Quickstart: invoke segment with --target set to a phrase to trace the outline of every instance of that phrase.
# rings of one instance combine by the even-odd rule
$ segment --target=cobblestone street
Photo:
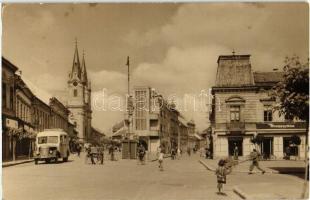
[[[30,163],[9,167],[3,169],[4,199],[207,199],[240,199],[240,197],[232,190],[237,187],[248,195],[256,199],[273,198],[298,198],[301,192],[302,179],[290,175],[271,173],[269,167],[265,175],[257,174],[249,175],[241,171],[247,169],[246,164],[236,167],[232,174],[228,176],[227,184],[223,187],[226,195],[218,195],[216,185],[216,177],[212,171],[206,169],[203,165],[198,162],[200,158],[196,154],[189,157],[185,155],[179,160],[170,160],[170,158],[165,159],[163,172],[159,171],[157,162],[147,162],[146,165],[138,165],[136,160],[126,160],[112,161],[106,160],[104,165],[94,165],[86,164],[83,155],[79,158],[73,155],[68,163],[48,164],[42,163],[38,165]],[[214,168],[216,161],[212,160],[203,160]],[[290,188],[286,188],[286,183],[292,183]],[[292,161],[291,163],[295,166],[299,164]],[[16,193],[16,188],[20,189]]]
[[[236,199],[240,198],[232,192],[232,186],[228,184],[224,189],[227,196],[218,196],[216,193],[216,178],[213,172],[208,171],[198,161],[198,156],[195,155],[191,157],[184,156],[179,160],[175,160],[165,159],[163,172],[159,171],[157,162],[147,162],[146,165],[138,165],[136,160],[132,160],[106,161],[104,165],[89,165],[84,164],[84,157],[79,158],[73,155],[68,163],[50,164],[43,163],[38,165],[31,163],[8,167],[3,169],[3,185],[4,199],[104,199],[207,199]],[[15,191],[18,187],[18,192]]]

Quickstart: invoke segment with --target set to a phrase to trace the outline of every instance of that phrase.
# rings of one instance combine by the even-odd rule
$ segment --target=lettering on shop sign
[[[267,124],[272,128],[294,128],[296,127],[292,124],[282,125],[271,124]]]
[[[15,120],[10,119],[6,119],[6,127],[14,128],[18,128],[18,122]]]
[[[271,124],[267,123],[257,123],[256,125],[257,129],[280,129],[295,128],[302,128],[302,124],[279,124],[269,123]]]

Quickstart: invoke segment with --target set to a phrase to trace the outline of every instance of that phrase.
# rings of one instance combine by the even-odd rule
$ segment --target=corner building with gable
[[[305,159],[306,123],[302,121],[287,119],[283,116],[279,116],[279,112],[272,109],[278,102],[269,96],[269,91],[279,82],[283,79],[283,72],[279,71],[265,72],[253,72],[250,60],[250,55],[236,55],[220,55],[217,61],[218,65],[215,85],[212,89],[213,100],[212,105],[212,110],[210,114],[210,120],[212,129],[214,157],[223,157],[232,156],[236,145],[238,149],[239,156],[248,156],[254,147],[250,140],[257,135],[261,135],[264,139],[258,147],[260,151],[265,159],[283,159],[286,153],[286,149],[290,147],[290,154],[297,159]],[[300,137],[301,141],[301,145],[295,146],[290,142],[291,135],[296,135]]]

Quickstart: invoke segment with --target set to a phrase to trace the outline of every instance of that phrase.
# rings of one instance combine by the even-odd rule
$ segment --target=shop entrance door
[[[238,156],[242,156],[243,154],[243,138],[241,137],[228,137],[228,146],[229,156],[233,156],[234,154],[234,150],[236,145],[238,148]]]
[[[273,138],[271,137],[264,137],[264,138],[261,144],[261,152],[264,159],[270,159],[271,155],[273,155]]]

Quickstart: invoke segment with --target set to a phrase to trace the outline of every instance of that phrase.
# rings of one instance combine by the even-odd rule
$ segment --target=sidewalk
[[[265,171],[266,169],[266,174],[262,175],[262,173],[256,169],[254,169],[254,174],[248,176],[249,165],[250,167],[250,161],[241,163],[233,167],[233,170],[231,174],[227,176],[228,182],[227,184],[234,186],[233,191],[243,199],[300,199],[304,182],[303,178],[297,178],[296,176],[288,175],[290,173],[301,173],[300,170],[294,171],[295,169],[299,169],[304,167],[304,161],[280,161],[260,161],[260,165]],[[199,162],[206,167],[207,170],[214,171],[217,166],[218,160],[213,160],[201,158]],[[274,170],[275,169],[282,169],[282,171]]]
[[[282,160],[278,160],[274,161],[261,161],[259,162],[260,166],[261,167],[266,170],[266,173],[278,173],[285,174],[300,173],[304,173],[305,162],[303,161]],[[233,171],[241,173],[248,173],[249,171],[249,167],[251,163],[251,161],[245,161],[239,160],[239,164],[238,164],[233,167]],[[204,165],[212,171],[216,169],[218,162],[218,160],[207,159],[201,158],[200,161],[204,162],[203,166]],[[255,169],[254,172],[255,174]]]
[[[2,162],[2,168],[13,166],[26,163],[32,162],[35,160],[31,159],[25,159],[21,160],[17,160],[13,161]]]

